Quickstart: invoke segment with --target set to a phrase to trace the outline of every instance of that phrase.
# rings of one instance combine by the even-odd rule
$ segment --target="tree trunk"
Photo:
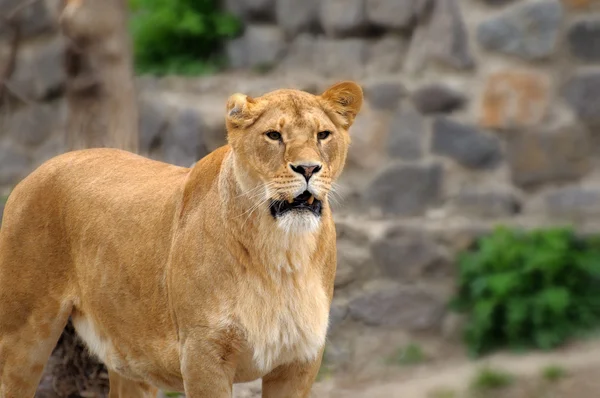
[[[125,0],[66,0],[66,6],[60,18],[60,25],[69,42],[66,55],[67,87],[67,99],[69,107],[69,114],[67,131],[69,150],[96,147],[114,147],[134,152],[138,151],[138,115],[133,73],[131,43],[127,28],[127,8]]]
[[[67,142],[69,150],[99,147],[112,147],[137,152],[139,139],[137,103],[133,77],[133,62],[130,39],[127,28],[127,6],[125,0],[65,0],[63,11],[60,18],[60,26],[68,41],[65,57],[65,65],[67,76],[66,98],[68,103]],[[108,393],[108,381],[106,368],[89,354],[75,333],[70,320],[49,361],[36,394],[37,398],[70,397],[105,397]]]

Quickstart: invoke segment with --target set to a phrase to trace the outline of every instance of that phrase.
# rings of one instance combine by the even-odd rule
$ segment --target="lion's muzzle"
[[[294,198],[291,202],[279,200],[272,200],[270,204],[270,210],[273,217],[276,218],[293,211],[302,212],[310,212],[320,218],[322,209],[322,202],[314,197],[312,193],[307,190],[301,194]]]

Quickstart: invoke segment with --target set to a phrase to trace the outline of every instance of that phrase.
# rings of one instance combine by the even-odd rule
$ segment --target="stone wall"
[[[599,143],[600,129],[600,2],[590,0],[369,0],[229,0],[229,8],[245,19],[246,29],[243,36],[229,43],[228,52],[232,65],[284,75],[309,74],[324,80],[358,79],[363,85],[369,102],[352,129],[353,143],[344,180],[344,205],[337,211],[339,235],[339,266],[332,314],[330,360],[347,361],[358,346],[348,331],[361,326],[395,328],[421,333],[427,329],[454,336],[454,318],[445,313],[445,305],[452,290],[455,254],[498,223],[527,227],[571,222],[582,230],[595,230],[600,214]]]
[[[186,166],[225,142],[223,112],[227,96],[238,91],[254,96],[281,87],[294,87],[317,93],[336,80],[353,78],[364,86],[367,102],[351,131],[353,142],[339,193],[344,199],[336,208],[339,258],[328,361],[348,363],[359,347],[355,331],[372,328],[454,335],[456,319],[446,313],[445,304],[453,288],[456,254],[498,223],[527,227],[570,222],[586,232],[596,230],[600,213],[600,65],[600,0],[227,0],[227,6],[245,21],[244,35],[226,44],[233,70],[214,76],[192,79],[139,77],[142,154]],[[14,184],[37,164],[64,149],[60,144],[65,111],[60,95],[63,80],[57,56],[61,37],[35,30],[22,51],[14,88],[29,100],[4,114],[0,135],[0,187]]]
[[[13,101],[0,103],[0,191],[15,182],[30,170],[36,159],[49,157],[59,152],[65,146],[55,140],[60,140],[65,109],[59,97],[64,83],[64,73],[62,67],[62,53],[64,49],[64,42],[60,36],[56,34],[56,28],[59,0],[48,0],[44,2],[34,2],[31,6],[25,7],[19,14],[22,40],[16,59],[16,69],[6,84],[7,90]],[[4,73],[10,54],[10,44],[15,33],[3,20],[0,24],[0,73]],[[22,3],[18,0],[0,0],[0,14],[9,13]]]

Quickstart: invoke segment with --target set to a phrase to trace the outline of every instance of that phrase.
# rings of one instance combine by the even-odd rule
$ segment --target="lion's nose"
[[[315,174],[319,172],[323,166],[314,164],[310,165],[306,165],[300,164],[298,165],[290,164],[291,169],[295,172],[304,176],[307,181]]]

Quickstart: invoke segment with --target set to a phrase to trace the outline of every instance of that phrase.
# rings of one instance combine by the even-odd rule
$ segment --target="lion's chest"
[[[296,361],[309,361],[314,360],[325,343],[328,321],[329,302],[321,281],[316,275],[305,275],[294,278],[284,274],[275,284],[257,280],[249,280],[239,301],[237,313],[251,353],[254,366],[264,373],[281,364]]]

